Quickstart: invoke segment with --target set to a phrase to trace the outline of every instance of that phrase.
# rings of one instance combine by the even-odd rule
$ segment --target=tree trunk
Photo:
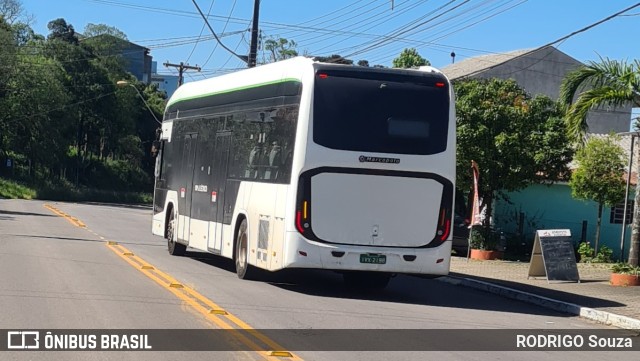
[[[597,220],[595,237],[594,250],[594,258],[598,253],[598,248],[600,236],[600,230],[602,217],[602,213],[603,207],[602,203],[598,203],[598,215]]]
[[[634,200],[633,214],[632,221],[632,227],[631,242],[629,252],[629,259],[628,263],[632,266],[638,266],[638,258],[640,250],[640,180],[637,179]],[[636,171],[638,176],[640,173],[640,146],[638,149],[636,156],[638,166]]]

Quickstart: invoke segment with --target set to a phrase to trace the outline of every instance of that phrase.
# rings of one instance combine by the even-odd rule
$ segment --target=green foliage
[[[101,35],[107,35],[118,38],[124,40],[128,40],[128,39],[125,33],[115,27],[104,24],[98,24],[88,23],[85,27],[83,33],[84,37],[88,38],[91,37],[95,37]]]
[[[611,271],[614,273],[621,274],[633,275],[640,276],[640,267],[636,266],[632,266],[626,263],[616,263],[611,267]]]
[[[566,76],[561,86],[560,93],[560,99],[566,108],[566,117],[570,134],[576,140],[583,141],[587,126],[587,114],[589,110],[603,106],[618,106],[631,104],[636,107],[640,106],[640,61],[636,59],[633,63],[629,64],[625,61],[618,61],[600,58],[600,62],[589,62],[586,66],[580,67]],[[632,223],[632,235],[629,253],[629,264],[638,267],[640,255],[640,218],[635,212]],[[640,205],[640,182],[636,182],[635,203]],[[578,92],[579,94],[575,102],[572,101]]]
[[[281,38],[272,37],[264,41],[264,49],[269,53],[270,57],[269,62],[274,62],[286,59],[299,55],[296,49],[297,45],[296,41]]]
[[[578,249],[578,253],[580,256],[580,262],[586,263],[590,262],[594,255],[594,250],[588,242],[582,242],[581,244],[580,242]]]
[[[580,243],[577,251],[580,256],[580,263],[611,263],[613,260],[613,250],[606,246],[601,246],[598,252],[594,257],[595,251],[587,241]]]
[[[587,114],[589,110],[596,109],[603,106],[620,107],[630,103],[640,107],[640,60],[635,60],[631,65],[624,61],[619,61],[601,58],[599,62],[589,62],[566,75],[561,85],[559,99],[566,109],[566,116],[568,127],[571,137],[575,140],[583,141],[587,128]],[[574,96],[579,93],[578,98],[574,101]]]
[[[578,165],[571,177],[569,184],[572,190],[572,196],[577,199],[592,200],[598,203],[596,232],[595,239],[595,247],[598,249],[603,205],[612,206],[623,200],[625,192],[624,168],[623,149],[614,142],[615,137],[590,138],[584,147],[577,152],[576,157]]]
[[[339,55],[335,54],[332,55],[327,57],[323,56],[319,56],[315,57],[316,61],[322,62],[338,64],[352,65],[353,64],[353,60],[347,59]]]
[[[22,3],[18,0],[0,0],[0,18],[3,18],[6,23],[11,24],[16,23],[19,19],[25,15],[24,10]]]
[[[479,195],[489,215],[495,197],[500,196],[505,197],[506,192],[519,190],[533,183],[546,183],[561,180],[568,172],[568,164],[572,158],[572,150],[566,136],[563,123],[560,118],[561,110],[552,100],[544,96],[531,97],[512,80],[466,80],[455,83],[457,123],[457,183],[461,189],[470,189],[472,180],[470,168],[472,159],[478,163],[480,172]]]
[[[118,80],[127,80],[137,88],[159,118],[163,112],[165,97],[154,87],[139,83],[128,74],[116,56],[123,42],[118,36],[105,35],[79,42],[73,26],[60,18],[49,23],[50,33],[47,38],[34,34],[30,27],[16,21],[12,27],[0,18],[0,41],[7,46],[0,47],[0,60],[7,71],[0,72],[0,162],[12,158],[15,166],[10,170],[0,168],[3,175],[30,185],[35,189],[38,198],[87,199],[114,199],[130,192],[151,191],[154,160],[150,155],[150,144],[155,137],[158,124],[134,89],[121,89],[114,86]],[[97,187],[119,195],[101,193]],[[21,191],[13,192],[14,187],[6,190],[18,196]],[[4,1],[0,0],[0,11]]]
[[[470,245],[472,249],[487,250],[497,250],[499,242],[499,235],[496,231],[492,229],[487,227],[477,226],[473,226],[470,231]]]
[[[150,193],[111,191],[82,187],[78,188],[66,181],[50,181],[42,182],[38,184],[28,185],[8,179],[0,178],[0,198],[19,199],[34,199],[64,201],[89,201],[111,203],[120,203],[151,204],[154,199]]]
[[[36,197],[36,191],[33,189],[21,183],[1,178],[0,179],[0,198],[19,199],[32,199]]]
[[[611,206],[616,204],[624,198],[625,185],[624,176],[624,152],[620,146],[615,143],[613,137],[605,138],[590,138],[585,147],[579,150],[576,155],[577,166],[572,175],[569,184],[572,189],[572,196],[577,199],[592,200],[600,204]]]
[[[47,26],[50,31],[51,31],[47,39],[50,40],[58,40],[66,43],[73,44],[78,44],[78,38],[75,31],[74,27],[70,24],[68,24],[63,18],[59,18],[49,22]]]
[[[595,258],[592,262],[595,263],[611,263],[613,259],[612,257],[613,255],[613,250],[606,246],[601,246]]]
[[[415,48],[405,48],[400,54],[397,58],[393,59],[392,63],[394,68],[410,68],[422,66],[427,65],[431,65],[431,63],[420,55]]]

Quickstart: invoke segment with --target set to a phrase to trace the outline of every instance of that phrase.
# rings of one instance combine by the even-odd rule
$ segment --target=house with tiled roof
[[[488,78],[513,79],[531,95],[544,94],[555,100],[559,95],[560,85],[566,74],[584,64],[552,46],[541,48],[519,50],[497,54],[492,54],[469,58],[441,68],[444,74],[453,81],[468,78]],[[625,132],[629,130],[631,114],[631,105],[626,107],[611,109],[599,109],[591,111],[587,118],[590,133],[603,134]]]
[[[509,234],[523,233],[523,240],[531,245],[535,229],[570,229],[576,242],[583,240],[592,241],[595,231],[597,212],[597,203],[575,200],[571,195],[571,190],[567,182],[558,182],[552,185],[532,185],[518,192],[513,192],[508,195],[509,201],[497,200],[494,206],[493,219],[495,226]],[[558,99],[560,85],[566,74],[583,64],[559,50],[550,46],[534,49],[527,49],[498,54],[492,54],[469,58],[444,67],[440,69],[453,81],[469,78],[488,78],[513,79],[531,95],[544,94],[553,99]],[[626,132],[630,129],[631,115],[631,105],[626,107],[599,109],[590,111],[587,118],[589,136],[604,136],[603,134]],[[620,242],[622,230],[622,203],[618,207],[606,208],[603,213],[600,244],[613,249],[615,255],[620,254]],[[628,156],[632,139],[628,135],[620,138],[619,143]],[[634,185],[637,178],[634,165],[631,180]],[[630,231],[627,231],[626,249],[628,249]]]

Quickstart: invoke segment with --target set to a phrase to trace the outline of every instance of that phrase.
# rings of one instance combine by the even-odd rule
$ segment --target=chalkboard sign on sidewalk
[[[569,281],[578,282],[580,281],[575,257],[574,246],[569,229],[560,229],[558,230],[537,230],[535,236],[528,277],[537,277],[546,276],[548,281]]]

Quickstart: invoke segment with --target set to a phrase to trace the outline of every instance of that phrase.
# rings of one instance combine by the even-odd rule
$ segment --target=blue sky
[[[637,3],[629,0],[596,1],[592,0],[395,0],[392,7],[390,0],[326,0],[320,1],[262,0],[260,14],[261,29],[264,36],[280,36],[298,42],[298,52],[316,55],[342,54],[355,60],[366,59],[372,64],[390,65],[403,48],[414,47],[437,68],[451,63],[450,52],[455,51],[457,61],[473,56],[541,46],[571,33]],[[90,23],[114,26],[127,34],[129,40],[150,48],[152,57],[159,63],[159,73],[171,73],[175,70],[162,67],[164,61],[203,66],[203,73],[189,72],[186,81],[200,79],[244,67],[243,63],[209,39],[210,35],[191,0],[21,0],[26,12],[35,17],[34,31],[46,35],[48,21],[62,17],[80,32]],[[599,55],[615,59],[640,59],[640,49],[637,45],[637,30],[640,23],[640,6],[629,12],[556,45],[561,50],[580,61],[597,60]],[[249,37],[248,29],[253,9],[253,0],[196,0],[203,12],[211,14],[210,21],[217,33],[236,33],[222,37],[224,44],[242,54],[247,54]],[[415,28],[398,35],[393,33],[413,22]],[[201,33],[206,39],[195,44]]]

